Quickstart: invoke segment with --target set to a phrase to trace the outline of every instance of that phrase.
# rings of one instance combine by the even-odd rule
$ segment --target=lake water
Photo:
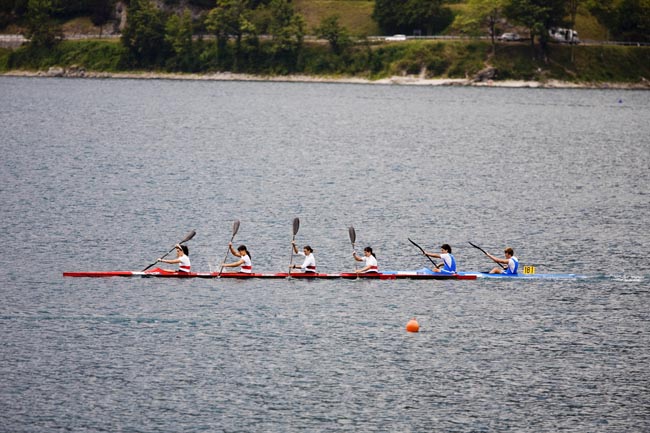
[[[6,256],[0,276],[0,432],[88,431],[185,432],[389,431],[394,432],[625,432],[650,430],[650,234],[650,93],[641,91],[468,88],[299,83],[0,78],[0,232]],[[585,274],[587,279],[519,281],[367,281],[95,279],[62,278],[62,271],[141,270],[194,229],[198,234],[189,244],[193,270],[206,272],[224,259],[234,219],[242,222],[234,243],[248,245],[256,271],[285,272],[290,260],[291,221],[300,217],[297,243],[314,247],[320,272],[354,270],[347,227],[356,227],[357,249],[372,245],[382,269],[418,269],[430,263],[407,241],[409,237],[431,251],[449,242],[462,271],[488,270],[494,264],[467,242],[471,241],[500,256],[505,246],[513,247],[522,264],[535,264],[537,272]],[[421,332],[406,333],[405,324],[416,316]]]

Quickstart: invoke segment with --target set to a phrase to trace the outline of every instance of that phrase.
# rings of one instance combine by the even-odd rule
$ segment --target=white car
[[[407,39],[405,34],[396,34],[392,36],[390,36],[385,38],[386,41],[404,41]]]
[[[496,39],[506,42],[509,41],[520,41],[521,37],[516,33],[504,33]]]

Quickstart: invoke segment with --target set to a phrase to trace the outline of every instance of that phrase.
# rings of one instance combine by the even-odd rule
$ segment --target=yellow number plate
[[[535,266],[529,265],[527,265],[523,267],[523,274],[535,274]]]

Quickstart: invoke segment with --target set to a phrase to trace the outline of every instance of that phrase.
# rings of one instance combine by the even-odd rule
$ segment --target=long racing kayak
[[[271,279],[291,278],[306,279],[375,279],[384,280],[407,279],[444,280],[450,279],[455,280],[475,280],[478,276],[471,274],[464,275],[458,274],[442,274],[436,273],[426,274],[415,271],[404,271],[379,273],[375,272],[358,274],[354,273],[305,273],[301,272],[283,273],[252,273],[230,272],[192,272],[186,272],[170,271],[158,268],[145,271],[117,271],[63,272],[63,277],[83,277],[92,278],[115,277],[150,277],[173,278],[221,278],[254,279],[262,278]]]
[[[523,279],[527,280],[544,279],[582,279],[589,278],[585,275],[566,273],[531,273],[533,274],[518,273],[513,275],[503,274],[492,274],[485,272],[460,272],[459,274],[463,276],[475,276],[476,278],[495,279]]]

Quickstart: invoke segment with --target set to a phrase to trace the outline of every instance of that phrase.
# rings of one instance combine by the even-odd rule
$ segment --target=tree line
[[[192,15],[188,9],[180,10],[181,0],[161,0],[170,9],[162,10],[151,0],[127,0],[128,20],[120,39],[126,51],[121,63],[127,68],[154,67],[190,72],[205,69],[240,71],[255,69],[287,73],[298,69],[307,31],[305,20],[295,9],[290,0],[186,0],[181,4],[197,6],[205,11],[197,17]],[[613,37],[623,40],[650,41],[650,0],[465,0],[460,12],[452,12],[449,1],[435,0],[375,0],[373,17],[384,34],[398,33],[431,35],[451,31],[472,34],[492,34],[493,40],[503,22],[523,27],[528,31],[533,49],[537,43],[543,54],[549,38],[548,29],[555,27],[574,27],[578,10],[588,10],[605,26]],[[97,26],[111,20],[117,0],[0,0],[0,15],[6,20],[20,20],[32,45],[49,47],[63,38],[59,22],[62,17],[88,15]],[[331,15],[322,19],[312,34],[328,41],[332,56],[325,61],[345,61],[346,52],[355,44],[349,30],[340,24],[340,16]],[[197,34],[209,36],[217,42],[208,42]]]

